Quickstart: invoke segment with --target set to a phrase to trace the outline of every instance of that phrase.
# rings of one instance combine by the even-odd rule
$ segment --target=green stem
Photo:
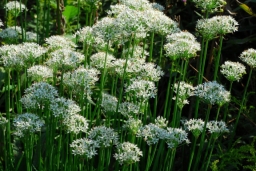
[[[153,53],[154,39],[154,32],[152,32],[150,42],[150,54],[148,62],[151,62],[152,60]]]
[[[196,144],[196,142],[198,138],[199,137],[195,137],[193,143],[192,149],[189,162],[188,171],[190,171],[192,162],[193,160],[195,150]]]
[[[214,76],[213,80],[216,80],[218,72],[220,57],[221,52],[222,48],[223,36],[222,34],[220,37],[220,44],[218,50],[217,59],[216,57],[215,67]]]
[[[220,111],[221,106],[219,104],[218,106],[216,118],[216,122],[218,119],[218,118]]]
[[[166,97],[164,109],[164,118],[168,117],[167,116],[167,110],[169,98],[169,96],[171,88],[172,75],[173,67],[174,64],[172,63],[169,75],[169,77],[167,89]]]
[[[215,138],[213,141],[212,147],[211,145],[211,150],[208,158],[207,163],[205,170],[207,171],[209,166],[210,161],[214,147],[216,140]]]
[[[225,123],[226,121],[226,119],[228,111],[229,104],[228,102],[225,106],[224,112],[224,116],[223,119]],[[231,81],[230,84],[229,91],[231,95],[231,93],[233,83],[233,81]]]

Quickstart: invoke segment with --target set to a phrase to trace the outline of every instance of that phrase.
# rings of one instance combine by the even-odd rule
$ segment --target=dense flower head
[[[46,53],[46,49],[38,44],[33,42],[27,42],[23,43],[19,45],[21,50],[20,54],[26,64],[29,65],[33,64],[35,61],[45,53]]]
[[[226,3],[226,1],[224,0],[192,0],[196,5],[196,7],[201,9],[201,10],[205,12],[207,11],[211,13],[212,13],[220,11],[220,10]]]
[[[161,128],[167,128],[168,122],[169,121],[165,119],[167,118],[163,118],[162,116],[158,116],[155,120],[155,125]]]
[[[19,26],[12,26],[7,28],[14,29],[16,32],[17,30],[17,33],[21,35],[22,34],[26,31]]]
[[[0,32],[0,36],[2,39],[15,40],[19,38],[19,34],[15,29],[11,28],[7,28],[5,29]]]
[[[25,90],[25,94],[21,99],[21,101],[25,108],[32,109],[40,109],[40,107],[44,107],[45,105],[50,104],[51,101],[55,100],[55,99],[58,95],[56,88],[47,83],[41,82],[37,83],[35,83]]]
[[[138,137],[142,137],[147,143],[148,145],[157,144],[160,139],[164,139],[166,138],[166,134],[167,134],[166,130],[163,129],[159,127],[155,124],[150,123],[150,124],[144,126],[139,129],[136,136]]]
[[[53,70],[46,66],[40,65],[35,65],[33,66],[28,69],[27,70],[28,77],[32,77],[34,80],[41,81],[46,81],[48,79],[53,77]]]
[[[132,133],[132,134],[136,134],[138,132],[139,128],[143,126],[143,124],[141,120],[130,117],[129,116],[128,120],[126,120],[123,126],[123,128],[130,130]]]
[[[92,27],[87,26],[85,27],[84,27],[77,31],[74,35],[75,37],[78,36],[78,40],[81,42],[83,42],[87,45],[92,45],[94,43],[94,39],[95,39],[93,35],[92,34]]]
[[[29,42],[37,42],[37,34],[33,32],[26,32],[26,41]]]
[[[105,112],[115,112],[117,107],[117,102],[118,102],[117,98],[113,96],[106,93],[103,93],[102,96],[101,106]]]
[[[36,115],[31,113],[23,113],[25,114],[21,114],[14,118],[13,123],[13,124],[15,128],[14,135],[16,135],[20,137],[22,137],[26,134],[28,133],[29,134],[40,131],[42,126],[44,126],[45,122]]]
[[[160,11],[164,11],[165,9],[163,6],[155,2],[153,3],[151,3],[152,8],[153,8]]]
[[[219,84],[215,81],[211,81],[213,82],[206,82],[195,87],[194,94],[194,95],[199,97],[200,98],[205,102],[212,105],[217,104],[220,106],[221,106],[226,103],[230,101],[230,92],[225,90],[224,86],[220,84]]]
[[[119,138],[117,132],[114,131],[114,129],[105,127],[106,126],[98,126],[91,129],[88,134],[88,138],[98,142],[98,144],[102,147],[110,147],[112,145],[117,145],[119,141]]]
[[[50,106],[50,110],[55,117],[59,117],[64,118],[73,115],[78,114],[81,110],[79,106],[77,105],[75,101],[69,99],[63,98],[65,97],[62,97],[58,98],[54,99],[56,100],[51,101]]]
[[[188,134],[183,130],[179,128],[169,128],[171,127],[167,128],[167,133],[168,133],[165,139],[166,142],[168,146],[168,148],[174,148],[179,147],[177,146],[183,143],[183,142],[190,143],[189,139],[187,137]]]
[[[224,35],[228,33],[232,33],[238,30],[238,23],[233,17],[229,16],[214,16],[214,17],[207,19],[201,19],[197,21],[196,28],[197,32],[199,32],[199,34],[207,40],[210,40],[214,38],[219,35]]]
[[[166,38],[167,42],[172,43],[172,42],[185,40],[196,41],[196,37],[192,34],[186,31],[182,31],[182,32],[173,33],[166,36]]]
[[[177,104],[180,109],[182,109],[183,108],[185,104],[189,104],[188,98],[193,95],[194,86],[193,88],[193,86],[189,84],[184,82],[185,81],[180,81],[182,82],[176,83],[174,84],[173,89],[173,90],[176,94],[177,95],[173,97],[173,100],[177,100]]]
[[[117,153],[114,154],[114,158],[122,165],[122,164],[126,164],[126,165],[134,163],[139,161],[141,156],[143,156],[143,154],[141,150],[137,147],[138,146],[129,142],[125,142],[120,144],[116,146],[117,150]]]
[[[82,116],[78,114],[71,114],[73,115],[69,115],[64,118],[63,123],[68,133],[70,133],[77,134],[81,132],[86,133],[87,133],[87,132],[89,125],[87,119]],[[75,112],[77,111],[72,111]]]
[[[203,120],[201,119],[189,119],[191,120],[187,120],[184,124],[185,128],[192,132],[192,134],[196,137],[197,137],[203,132],[204,124],[205,124]]]
[[[209,131],[214,137],[216,140],[221,134],[225,133],[227,133],[230,131],[227,128],[226,123],[222,121],[211,121],[209,122],[208,122],[206,126]]]
[[[63,36],[55,35],[45,39],[46,44],[48,44],[48,49],[51,51],[62,48],[65,49],[74,49],[76,46],[76,44],[69,39]]]
[[[0,126],[5,124],[8,123],[8,120],[4,117],[0,115]]]
[[[50,57],[46,62],[47,65],[54,69],[66,70],[73,69],[77,67],[83,62],[84,58],[85,58],[83,54],[80,53],[70,49],[59,49],[52,52],[50,53]]]
[[[81,138],[81,139],[74,140],[70,145],[70,146],[72,149],[72,154],[77,155],[85,156],[89,158],[90,160],[93,156],[97,155],[97,151],[96,149],[100,147],[98,142],[90,139],[85,138]]]
[[[129,102],[122,102],[124,103],[120,103],[118,110],[118,112],[119,112],[124,116],[129,118],[133,116],[138,115],[140,112],[140,107],[137,105],[133,103]]]
[[[142,101],[146,100],[150,98],[154,98],[155,97],[157,93],[157,89],[154,83],[155,82],[149,81],[136,79],[132,79],[130,85],[125,85],[126,89],[125,90],[126,93],[137,98]]]
[[[17,1],[10,1],[5,5],[5,9],[8,11],[14,10],[15,11],[18,13],[23,11],[26,10],[26,6],[23,4]],[[13,13],[15,13],[14,11]]]
[[[244,65],[238,62],[224,61],[226,62],[222,65],[221,66],[221,71],[220,71],[224,76],[226,78],[230,81],[232,82],[235,81],[239,81],[242,77],[245,73],[246,75],[246,69]]]
[[[256,50],[251,48],[250,49],[243,51],[241,55],[239,57],[240,59],[251,67],[254,68],[256,68]]]
[[[141,77],[141,79],[151,81],[158,82],[160,79],[164,74],[164,73],[161,68],[162,67],[155,65],[157,64],[151,63],[146,63],[141,66],[141,70],[137,76]]]
[[[98,69],[104,69],[104,65],[107,68],[112,68],[113,66],[113,62],[116,58],[111,54],[104,52],[99,52],[94,54],[90,57],[91,63],[90,61],[90,65]],[[105,61],[105,57],[106,59],[106,64]]]
[[[166,56],[172,58],[170,59],[175,60],[181,58],[189,58],[194,57],[196,56],[198,51],[200,51],[201,48],[199,43],[194,39],[192,33],[190,36],[189,34],[191,33],[185,32],[186,33],[182,32],[178,33],[172,34],[168,36],[168,40],[171,42],[164,45],[164,48],[166,52]],[[179,35],[180,34],[182,35]],[[189,36],[186,36],[187,35]],[[180,37],[182,38],[179,38]]]
[[[141,11],[151,9],[152,7],[149,1],[147,0],[121,0],[119,1],[121,5],[122,4],[130,8],[130,9],[139,10]]]

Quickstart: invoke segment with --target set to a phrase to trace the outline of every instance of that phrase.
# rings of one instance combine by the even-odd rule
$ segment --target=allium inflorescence
[[[65,126],[68,133],[70,133],[77,134],[81,132],[86,133],[88,129],[89,125],[87,119],[82,116],[78,114],[71,114],[73,115],[66,116],[63,121],[64,126]],[[75,112],[74,110],[73,112]]]
[[[139,10],[141,11],[151,9],[152,7],[149,1],[147,0],[128,0],[130,1],[124,0],[120,0],[120,4],[122,4],[130,8],[130,9]]]
[[[203,132],[204,124],[205,124],[203,120],[201,119],[189,119],[191,120],[187,120],[184,124],[185,128],[192,132],[192,133],[196,138]]]
[[[196,7],[201,8],[202,11],[207,12],[205,11],[212,13],[220,11],[220,10],[226,3],[226,1],[224,0],[192,0],[196,5]]]
[[[105,112],[115,112],[116,110],[118,101],[116,97],[106,93],[103,93],[102,96],[101,106]]]
[[[213,82],[206,82],[195,87],[194,94],[196,96],[197,96],[202,99],[208,104],[214,105],[215,104],[219,104],[217,105],[221,106],[226,103],[230,101],[230,92],[225,90],[224,86],[219,84],[215,81],[211,81]]]
[[[69,39],[65,37],[56,35],[45,39],[45,41],[48,45],[48,49],[51,51],[63,48],[64,49],[74,49],[76,46],[76,44]]]
[[[101,147],[110,147],[112,145],[117,145],[119,141],[119,138],[117,132],[114,131],[114,129],[105,127],[106,126],[98,126],[91,129],[88,134],[88,138],[98,142],[98,143],[100,146]]]
[[[221,134],[225,133],[227,133],[230,131],[227,128],[226,123],[222,121],[211,121],[209,122],[208,122],[206,126],[209,131],[214,137],[216,140]]]
[[[156,9],[160,11],[164,11],[166,9],[161,5],[159,4],[154,2],[154,3],[151,4],[152,8]]]
[[[142,122],[141,120],[130,117],[129,117],[127,121],[125,121],[125,125],[124,123],[123,128],[125,128],[129,130],[134,134],[136,134],[138,132],[139,128],[143,126]]]
[[[32,133],[41,131],[41,127],[44,126],[44,120],[40,119],[37,115],[30,113],[23,113],[25,114],[21,114],[14,118],[13,123],[15,130],[14,135],[16,135],[20,137],[23,137],[26,133],[30,134]]]
[[[15,40],[19,38],[19,34],[18,33],[15,29],[11,28],[7,28],[5,29],[0,32],[0,36],[2,39]]]
[[[167,128],[168,124],[168,120],[166,120],[166,118],[161,117],[163,116],[158,116],[155,120],[155,125],[161,128]]]
[[[32,109],[38,109],[42,108],[46,105],[50,104],[51,101],[55,100],[55,99],[58,95],[57,91],[54,87],[47,83],[41,82],[37,83],[35,83],[25,90],[25,94],[21,99],[21,101],[25,108]]]
[[[90,57],[91,63],[90,61],[90,65],[98,69],[104,69],[104,65],[105,67],[105,68],[109,69],[113,67],[113,62],[116,58],[111,54],[104,52],[99,52],[95,54],[94,54]],[[106,59],[106,64],[105,61],[105,57]]]
[[[6,124],[8,121],[6,118],[0,115],[0,126]]]
[[[188,84],[183,81],[182,81],[178,83],[176,83],[174,84],[173,89],[176,94],[177,95],[173,97],[173,100],[177,100],[177,104],[180,109],[181,109],[185,106],[184,105],[189,103],[188,98],[193,95],[193,93],[194,87],[192,85]],[[178,99],[177,97],[178,95]]]
[[[8,2],[5,6],[5,9],[8,11],[14,10],[13,14],[15,14],[15,12],[16,10],[16,13],[22,12],[22,11],[26,10],[26,6],[23,4],[17,1],[12,1]],[[16,14],[16,16],[17,15],[19,14]]]
[[[189,138],[188,140],[186,131],[183,130],[179,128],[167,128],[167,133],[165,139],[166,142],[168,146],[168,148],[174,148],[178,147],[178,145],[182,144],[184,142],[188,144],[189,142],[190,144]]]
[[[27,70],[28,77],[32,77],[34,80],[41,81],[46,81],[48,79],[53,77],[53,70],[50,68],[46,66],[40,65],[35,65],[33,66],[28,69]]]
[[[207,40],[210,40],[218,36],[219,35],[224,35],[228,33],[232,33],[238,30],[238,23],[233,17],[229,16],[217,16],[207,19],[202,19],[198,20],[196,25],[196,29],[202,37],[203,37]]]
[[[250,66],[250,67],[255,68],[256,68],[256,50],[251,48],[250,49],[243,51],[239,58],[244,62]]]
[[[246,69],[244,65],[238,62],[235,62],[227,61],[222,65],[221,66],[221,71],[220,71],[224,76],[226,78],[230,81],[232,82],[235,81],[239,81],[242,77],[245,73],[246,75]]]
[[[81,42],[83,42],[87,45],[92,45],[94,43],[94,39],[95,39],[93,35],[92,34],[92,27],[87,26],[82,28],[74,34],[74,37],[78,36],[78,40]]]
[[[117,153],[114,154],[114,158],[122,165],[123,164],[131,164],[139,161],[141,156],[143,156],[142,151],[137,147],[138,146],[129,142],[124,142],[124,143],[117,145]]]
[[[85,138],[81,138],[81,139],[74,140],[70,145],[70,146],[72,149],[72,154],[76,155],[80,155],[88,157],[90,160],[93,156],[97,155],[97,151],[96,149],[100,147],[98,142],[96,141]]]
[[[140,111],[140,107],[137,105],[133,103],[129,102],[122,102],[124,103],[120,103],[118,111],[119,112],[124,116],[129,118],[135,115],[138,115]]]
[[[26,32],[26,41],[29,42],[37,42],[37,34],[33,32]]]

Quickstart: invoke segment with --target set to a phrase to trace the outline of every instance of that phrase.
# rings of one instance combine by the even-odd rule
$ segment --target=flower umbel
[[[221,71],[220,71],[224,76],[227,79],[232,82],[235,81],[239,81],[242,77],[245,73],[246,75],[246,69],[244,65],[238,62],[235,62],[227,61],[222,65],[221,66]]]

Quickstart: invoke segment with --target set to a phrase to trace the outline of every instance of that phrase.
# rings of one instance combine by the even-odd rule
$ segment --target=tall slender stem
[[[215,63],[215,67],[214,76],[213,80],[216,80],[219,66],[220,56],[222,48],[223,36],[222,34],[220,37],[220,45],[219,45],[217,57]]]

